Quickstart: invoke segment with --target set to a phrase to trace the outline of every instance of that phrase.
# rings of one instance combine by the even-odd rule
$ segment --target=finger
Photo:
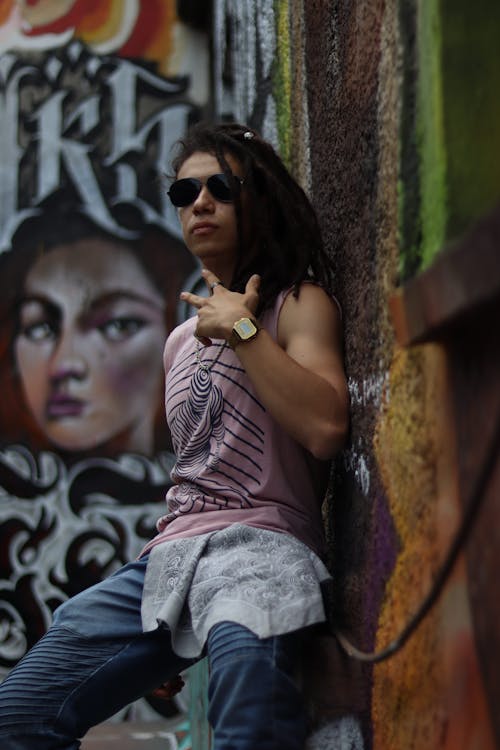
[[[194,335],[197,340],[204,346],[209,346],[212,344],[212,340],[208,337],[201,335],[197,335],[195,331]]]
[[[246,284],[245,289],[245,293],[246,303],[249,308],[253,312],[255,312],[258,306],[260,282],[261,280],[259,274],[253,274],[249,279]]]
[[[172,690],[177,690],[182,689],[185,683],[183,677],[180,675],[176,675],[176,676],[167,681],[163,683],[154,690],[156,691],[163,691],[168,692]]]
[[[159,698],[170,699],[180,692],[185,685],[184,681],[180,675],[165,683],[159,687],[152,691],[152,694]]]
[[[259,294],[258,293],[260,286],[261,277],[257,274],[253,274],[246,283],[245,292],[246,293],[254,294],[253,293]]]
[[[218,287],[224,287],[224,284],[220,281],[217,281],[210,283],[209,288],[210,288],[212,295]]]
[[[206,304],[206,297],[202,297],[188,292],[182,292],[180,295],[180,299],[185,302],[199,309],[202,305]]]
[[[223,287],[224,285],[216,275],[212,272],[207,269],[202,269],[202,275],[204,279],[208,289],[213,294],[218,287]]]

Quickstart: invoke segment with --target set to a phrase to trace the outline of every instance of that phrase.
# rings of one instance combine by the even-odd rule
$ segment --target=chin
[[[82,430],[72,434],[68,431],[57,431],[47,432],[46,435],[55,448],[63,452],[72,452],[76,453],[93,452],[100,452],[105,446],[113,444],[113,437],[106,435],[96,437],[95,433],[91,435],[87,436],[82,435]]]
[[[117,432],[116,430],[111,433],[107,431],[96,436],[95,429],[88,431],[84,434],[82,429],[66,430],[44,430],[45,434],[56,450],[67,453],[100,455],[107,456],[116,456],[123,453],[136,453],[147,456],[152,455],[154,447],[153,433],[152,429],[134,429],[129,426]]]

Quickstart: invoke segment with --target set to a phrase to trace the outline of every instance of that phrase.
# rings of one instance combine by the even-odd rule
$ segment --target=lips
[[[49,400],[47,404],[46,413],[48,419],[56,419],[66,417],[77,417],[81,415],[85,407],[85,402],[65,395],[53,395]]]
[[[194,224],[191,231],[192,235],[200,236],[207,235],[213,233],[218,227],[214,224],[209,222],[199,222]]]

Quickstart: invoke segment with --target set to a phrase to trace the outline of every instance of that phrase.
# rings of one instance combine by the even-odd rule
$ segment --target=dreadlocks
[[[242,293],[249,276],[256,272],[262,277],[259,290],[260,300],[258,313],[272,306],[279,292],[292,286],[297,297],[302,280],[311,279],[331,290],[332,272],[323,244],[316,215],[304,191],[292,177],[273,147],[253,130],[242,124],[232,123],[213,125],[198,122],[178,144],[178,151],[171,164],[176,175],[184,162],[197,151],[214,154],[226,175],[230,177],[231,171],[225,157],[228,152],[242,164],[245,188],[250,198],[249,203],[250,240],[244,239],[241,195],[234,191],[234,202],[237,222],[239,246],[236,265],[230,289]]]

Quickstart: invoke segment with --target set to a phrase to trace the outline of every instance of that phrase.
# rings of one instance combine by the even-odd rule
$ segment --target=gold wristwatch
[[[259,330],[259,326],[258,321],[252,318],[244,317],[235,322],[233,326],[231,335],[228,341],[230,347],[233,349],[240,343],[244,343],[253,339],[257,334]]]

